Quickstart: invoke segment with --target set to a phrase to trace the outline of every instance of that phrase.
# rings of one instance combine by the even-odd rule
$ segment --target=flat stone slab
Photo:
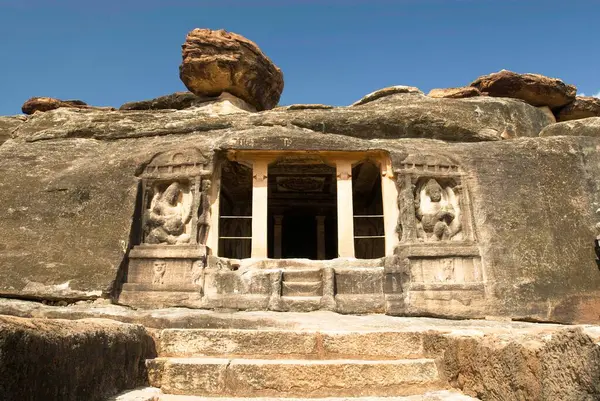
[[[440,391],[427,392],[421,395],[417,395],[404,397],[339,397],[317,398],[276,398],[270,397],[250,398],[246,397],[242,398],[230,397],[213,397],[191,396],[163,394],[158,388],[149,387],[125,392],[107,401],[227,401],[240,401],[244,400],[249,401],[308,401],[384,401],[478,401],[479,399],[474,398],[452,391],[448,391],[444,390]]]
[[[424,343],[436,334],[427,332],[395,331],[356,332],[346,331],[323,331],[305,330],[301,331],[281,330],[250,330],[176,329],[164,329],[156,341],[160,355],[173,357],[212,356],[229,357],[266,356],[279,359],[302,358],[335,359],[345,358],[356,359],[394,359],[419,358],[424,355]]]
[[[458,320],[417,317],[399,317],[384,315],[343,315],[326,311],[318,311],[306,313],[294,312],[281,313],[264,311],[244,312],[197,310],[182,308],[170,308],[151,310],[135,310],[127,307],[105,303],[91,303],[83,302],[66,306],[55,306],[45,305],[39,302],[0,298],[0,314],[24,317],[38,317],[62,319],[105,318],[131,323],[138,323],[150,328],[159,329],[174,328],[229,329],[277,329],[281,330],[366,332],[383,331],[403,331],[408,332],[435,331],[449,335],[457,335],[482,336],[488,334],[510,337],[538,334],[550,334],[560,329],[580,327],[593,338],[600,342],[600,326],[588,325],[568,325],[499,320]]]
[[[148,361],[150,384],[169,394],[194,395],[271,396],[299,397],[356,396],[414,395],[428,390],[439,390],[445,387],[438,374],[434,359],[391,360],[273,360],[251,359],[195,358],[161,358]]]

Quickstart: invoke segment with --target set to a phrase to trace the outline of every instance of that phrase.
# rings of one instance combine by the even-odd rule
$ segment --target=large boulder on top
[[[185,42],[182,46],[182,54],[183,60],[180,66],[180,78],[188,89],[193,93],[200,96],[217,96],[224,92],[228,92],[244,100],[259,110],[273,109],[278,103],[283,87],[283,75],[281,71],[259,48],[255,43],[238,34],[228,32],[224,30],[194,29],[188,34]]]
[[[36,112],[44,112],[60,108],[72,108],[87,109],[110,110],[114,110],[114,108],[108,107],[98,107],[90,106],[86,103],[80,100],[64,100],[48,97],[32,97],[25,102],[22,107],[23,114],[32,114]]]
[[[479,77],[469,85],[477,88],[484,94],[496,97],[506,97],[520,99],[525,101],[535,106],[547,106],[554,109],[564,106],[574,100],[576,95],[577,90],[575,86],[566,84],[561,79],[551,78],[537,74],[521,74],[506,70]]]
[[[573,101],[560,110],[556,115],[558,121],[564,121],[580,119],[592,117],[600,117],[600,98],[592,97],[578,97]]]

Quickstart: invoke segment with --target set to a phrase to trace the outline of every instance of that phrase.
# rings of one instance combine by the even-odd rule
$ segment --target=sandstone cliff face
[[[275,66],[269,58],[265,56],[255,43],[240,35],[222,30],[195,29],[188,34],[185,42],[182,47],[182,55],[183,59],[180,69],[180,78],[189,90],[197,95],[219,96],[223,92],[228,92],[244,100],[259,110],[271,109],[276,106],[283,89],[283,75],[280,69]]]
[[[581,136],[600,137],[600,117],[590,117],[584,119],[565,121],[550,125],[544,128],[540,133],[540,137],[559,136]]]
[[[499,140],[505,137],[534,137],[552,121],[543,111],[517,100],[482,97],[467,99],[434,99],[418,94],[405,93],[379,96],[363,104],[349,107],[300,109],[289,107],[241,116],[213,115],[190,109],[175,111],[171,110],[112,112],[99,112],[88,110],[59,109],[52,112],[33,116],[14,133],[22,140],[32,142],[49,139],[70,138],[118,139],[211,132],[219,130],[239,131],[261,127],[282,127],[307,129],[317,134],[335,134],[367,139],[429,138],[450,141],[478,141]]]
[[[86,319],[78,321],[43,319],[28,319],[4,316],[0,316],[0,373],[2,377],[0,388],[0,400],[30,400],[101,401],[122,390],[143,385],[146,379],[145,359],[154,356],[153,342],[143,326],[125,324],[103,319]]]
[[[565,329],[551,335],[530,335],[526,337],[499,335],[495,336],[487,335],[482,338],[446,337],[436,346],[446,348],[441,363],[452,386],[483,400],[505,401],[530,400],[534,401],[553,400],[597,400],[600,396],[600,384],[597,379],[600,374],[600,349],[591,337],[579,329]]]
[[[4,234],[0,244],[0,294],[45,299],[78,299],[109,295],[121,280],[132,233],[136,231],[139,177],[142,166],[160,151],[195,147],[208,154],[220,149],[284,149],[313,150],[386,150],[395,161],[410,155],[436,154],[453,160],[464,169],[473,204],[474,225],[485,270],[488,291],[485,309],[473,309],[469,317],[498,316],[571,322],[597,321],[598,292],[600,276],[595,265],[592,244],[596,219],[593,214],[600,204],[600,159],[596,150],[598,138],[570,137],[534,138],[552,121],[543,111],[518,100],[487,97],[464,99],[432,99],[417,93],[387,95],[358,106],[334,108],[280,109],[257,113],[216,116],[195,110],[111,111],[60,109],[32,116],[11,130],[12,138],[0,146],[0,171],[5,191],[0,192],[0,204],[7,213],[0,227]],[[454,310],[439,308],[439,316],[465,317]],[[565,134],[556,123],[548,128],[557,130],[554,135]],[[426,313],[417,308],[413,314]]]
[[[6,141],[6,140],[10,139],[14,131],[20,126],[22,122],[26,120],[26,116],[0,116],[0,145]]]

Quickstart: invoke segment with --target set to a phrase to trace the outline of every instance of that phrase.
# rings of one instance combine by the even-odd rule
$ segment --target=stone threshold
[[[304,401],[308,400],[313,401],[395,401],[479,401],[479,399],[474,398],[452,391],[447,390],[427,392],[421,395],[417,395],[401,397],[338,397],[316,398],[296,398],[256,397],[252,398],[246,397],[210,397],[163,394],[158,388],[152,387],[147,387],[138,389],[127,391],[109,399],[106,401],[229,401],[240,401],[244,400],[249,401]]]

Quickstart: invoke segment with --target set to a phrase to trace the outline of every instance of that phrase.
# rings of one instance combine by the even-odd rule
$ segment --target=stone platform
[[[149,383],[166,394],[157,393],[155,398],[123,398],[127,400],[145,401],[187,400],[173,396],[237,398],[242,397],[299,398],[351,397],[355,400],[383,397],[416,396],[407,400],[466,400],[440,391],[450,390],[483,399],[512,400],[527,399],[575,401],[600,399],[600,327],[588,325],[568,325],[492,320],[454,320],[427,318],[406,318],[381,315],[344,315],[323,311],[304,313],[211,311],[173,308],[150,311],[97,303],[85,303],[66,306],[48,306],[34,302],[0,299],[0,314],[57,319],[106,318],[144,325],[154,340],[156,356],[146,362]]]
[[[145,325],[147,334],[153,338],[151,351],[145,356],[147,372],[139,371],[154,388],[126,393],[118,400],[143,401],[234,399],[247,396],[251,399],[316,399],[328,397],[348,397],[356,401],[391,397],[401,400],[469,400],[459,392],[482,399],[515,400],[597,400],[600,395],[600,385],[597,378],[600,374],[600,326],[566,325],[486,320],[457,321],[427,318],[398,318],[381,315],[348,316],[327,312],[297,313],[204,311],[173,308],[154,311],[138,311],[118,306],[89,303],[67,306],[49,306],[34,302],[2,299],[0,303],[0,313],[39,318],[31,320],[69,323],[61,319],[106,318]]]
[[[190,396],[164,394],[157,388],[150,387],[129,391],[110,399],[109,401],[226,401],[224,400],[237,401],[245,400],[252,401],[303,401],[307,400],[316,401],[374,401],[378,400],[393,401],[477,401],[477,399],[452,391],[442,391],[428,392],[422,395],[401,397],[356,397],[352,398],[344,397],[312,398],[274,398],[270,397],[250,398],[212,397]]]

